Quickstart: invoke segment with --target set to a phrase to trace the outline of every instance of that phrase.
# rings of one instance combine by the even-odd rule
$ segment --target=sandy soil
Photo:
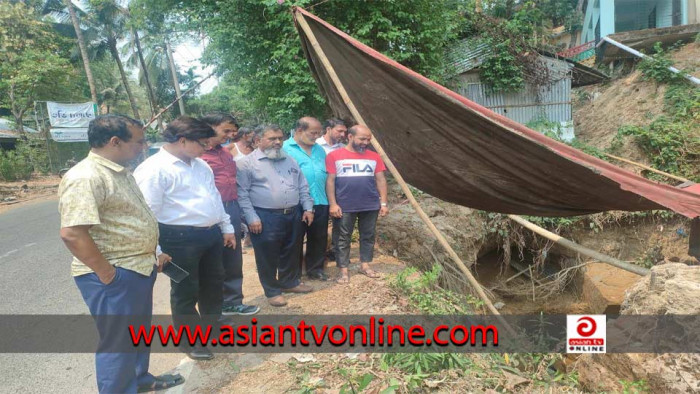
[[[55,198],[60,180],[58,176],[51,175],[43,176],[38,175],[27,181],[7,182],[0,182],[0,213],[4,212],[12,208],[23,205],[28,202],[33,202]]]

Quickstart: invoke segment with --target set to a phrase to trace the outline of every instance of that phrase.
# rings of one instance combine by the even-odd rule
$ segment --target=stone
[[[604,263],[592,263],[587,265],[583,277],[583,287],[582,296],[584,300],[590,307],[591,312],[600,314],[604,313],[609,314],[617,314],[624,299],[625,292],[641,279],[640,275],[635,274]]]

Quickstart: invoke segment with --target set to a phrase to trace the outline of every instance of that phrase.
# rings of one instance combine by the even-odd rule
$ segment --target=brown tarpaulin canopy
[[[295,8],[305,17],[319,44],[363,118],[407,182],[431,195],[460,205],[493,212],[547,216],[571,216],[610,210],[634,211],[666,208],[691,218],[700,216],[700,195],[666,185],[653,182],[556,141],[485,108],[416,73],[361,43],[305,10]],[[322,93],[337,117],[353,118],[303,31],[297,28],[308,63]]]

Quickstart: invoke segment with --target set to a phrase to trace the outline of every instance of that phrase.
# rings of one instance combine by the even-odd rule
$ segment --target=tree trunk
[[[577,33],[576,31],[571,31],[573,32],[570,32],[571,36],[570,45],[569,43],[569,48],[571,48],[577,45]],[[578,2],[576,8],[576,14],[578,15],[582,12],[583,4],[584,0],[578,0]],[[579,44],[583,44],[585,43],[581,43]]]
[[[69,12],[75,31],[85,70],[90,90],[92,101],[96,104],[98,104],[95,84],[93,76],[91,71],[90,62],[85,44],[77,15],[71,0],[63,0]]]
[[[176,94],[176,99],[179,98],[178,102],[180,111],[180,114],[184,116],[185,114],[184,98],[181,98],[181,94],[180,89],[177,73],[170,45],[167,39],[165,41],[166,51],[170,67],[174,87]]]
[[[14,83],[9,83],[9,89],[8,94],[10,99],[11,107],[11,111],[14,118],[15,122],[16,131],[18,131],[22,139],[26,139],[26,138],[23,126],[23,118],[24,110],[20,109],[16,99],[15,94]]]
[[[116,38],[112,36],[108,41],[108,46],[111,54],[117,64],[122,81],[126,92],[129,99],[133,114],[136,119],[140,120],[141,118],[136,104],[135,99],[132,93],[129,85],[127,76],[120,58],[117,47],[117,42]]]
[[[149,100],[151,107],[151,116],[155,116],[157,112],[157,105],[153,88],[152,84],[151,84],[145,60],[144,59],[139,37],[137,29],[132,29],[134,36],[137,49],[138,53],[139,61],[141,65],[144,74],[144,78],[147,86],[147,90],[149,95]]]

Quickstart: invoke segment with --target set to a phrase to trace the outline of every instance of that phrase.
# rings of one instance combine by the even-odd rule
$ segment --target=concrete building
[[[580,44],[584,44],[593,41],[598,42],[602,37],[616,33],[629,31],[677,26],[696,23],[700,22],[700,0],[587,0],[582,34]]]

